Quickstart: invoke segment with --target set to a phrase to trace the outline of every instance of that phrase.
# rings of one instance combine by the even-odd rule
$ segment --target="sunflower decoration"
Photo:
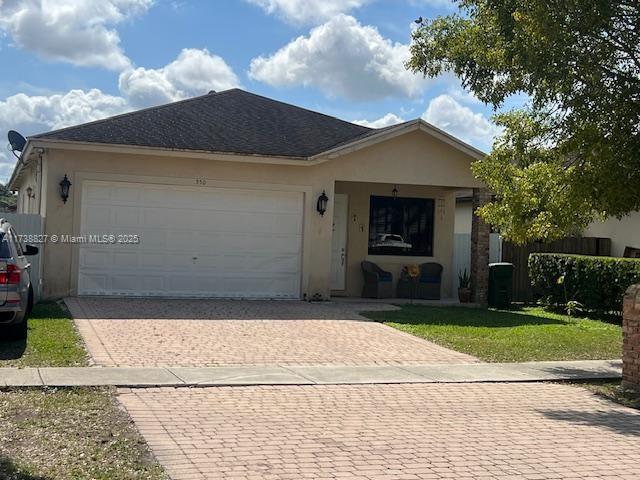
[[[420,269],[419,266],[414,264],[415,265],[408,265],[406,268],[407,273],[410,278],[414,279],[418,277],[420,273]]]

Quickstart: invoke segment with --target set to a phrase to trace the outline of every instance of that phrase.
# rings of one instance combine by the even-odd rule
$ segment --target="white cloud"
[[[398,124],[404,122],[402,118],[395,114],[391,113],[387,113],[382,117],[372,121],[364,120],[355,120],[351,123],[353,123],[367,127],[372,128],[382,128]]]
[[[119,88],[134,106],[146,106],[170,102],[196,95],[204,94],[211,90],[225,90],[239,85],[239,80],[229,65],[220,57],[211,54],[207,49],[183,49],[176,60],[161,68],[157,69],[136,68],[127,70],[121,73],[119,80]]]
[[[377,0],[244,0],[260,7],[268,14],[275,15],[292,25],[317,24],[330,19],[341,13],[348,13],[371,3]],[[456,8],[456,3],[452,0],[405,0],[405,3],[415,7],[429,7],[447,10],[452,10]],[[393,0],[399,4],[400,0]]]
[[[493,141],[494,137],[500,134],[501,129],[480,113],[473,112],[470,108],[462,105],[449,95],[443,94],[431,100],[426,111],[422,117],[426,121],[470,144],[485,149],[491,146]]]
[[[341,13],[345,13],[371,2],[373,0],[318,0],[314,1],[304,0],[244,0],[260,7],[269,14],[274,14],[290,23],[298,25],[325,21]]]
[[[79,90],[72,90],[65,94],[56,94],[48,96],[28,96],[22,93],[9,97],[4,101],[0,103],[0,124],[4,126],[16,123],[22,125],[45,127],[49,129],[56,129],[80,123],[84,123],[115,114],[120,113],[128,108],[126,100],[118,96],[107,95],[97,89],[92,89],[87,91]]]
[[[10,36],[17,46],[33,52],[48,60],[61,61],[81,66],[99,66],[118,71],[128,67],[131,62],[125,55],[120,45],[120,38],[114,26],[135,16],[145,13],[151,6],[154,0],[0,0],[0,29]]]
[[[482,101],[479,99],[471,92],[458,86],[452,86],[447,92],[448,95],[452,97],[459,102],[464,103],[470,105],[482,105]]]
[[[330,97],[340,96],[355,100],[371,100],[394,96],[415,97],[423,90],[428,83],[422,76],[411,73],[404,66],[404,62],[409,56],[409,45],[393,42],[381,36],[375,27],[362,25],[352,17],[344,15],[337,15],[326,23],[311,30],[308,36],[300,36],[269,57],[257,57],[251,61],[250,76],[255,79],[277,87],[296,86],[313,86],[318,88]]]
[[[409,4],[415,7],[421,7],[428,6],[434,8],[438,8],[442,9],[453,10],[457,9],[458,5],[455,0],[408,0]]]
[[[0,130],[2,137],[2,145],[6,142],[6,132],[11,129],[16,130],[26,136],[27,135],[87,122],[118,114],[130,109],[128,102],[122,97],[105,94],[96,88],[87,91],[79,90],[72,90],[64,94],[42,95],[29,96],[21,93],[11,96],[0,102]],[[4,182],[10,175],[16,160],[12,153],[3,148],[0,152],[0,181]]]

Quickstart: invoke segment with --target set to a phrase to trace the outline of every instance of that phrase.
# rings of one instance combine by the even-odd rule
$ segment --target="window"
[[[369,246],[368,251],[371,255],[433,256],[434,206],[434,199],[412,198],[398,198],[378,196],[370,196]]]

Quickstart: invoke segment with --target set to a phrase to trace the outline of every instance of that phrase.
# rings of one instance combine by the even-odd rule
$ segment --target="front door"
[[[348,217],[348,196],[345,194],[335,194],[334,205],[333,231],[332,250],[331,273],[331,290],[345,290],[346,265],[347,227]]]

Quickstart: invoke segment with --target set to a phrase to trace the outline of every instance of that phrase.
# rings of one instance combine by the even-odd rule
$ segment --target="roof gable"
[[[29,139],[55,140],[197,151],[305,158],[318,154],[340,144],[353,141],[374,130],[319,113],[237,89],[231,89],[169,104],[128,113],[98,121],[33,136]]]
[[[336,158],[353,152],[391,139],[415,131],[419,131],[429,135],[451,146],[467,155],[472,159],[480,159],[486,157],[485,153],[448,133],[421,119],[418,119],[378,129],[374,129],[354,139],[349,140],[334,146],[329,149],[311,157],[311,161]]]

